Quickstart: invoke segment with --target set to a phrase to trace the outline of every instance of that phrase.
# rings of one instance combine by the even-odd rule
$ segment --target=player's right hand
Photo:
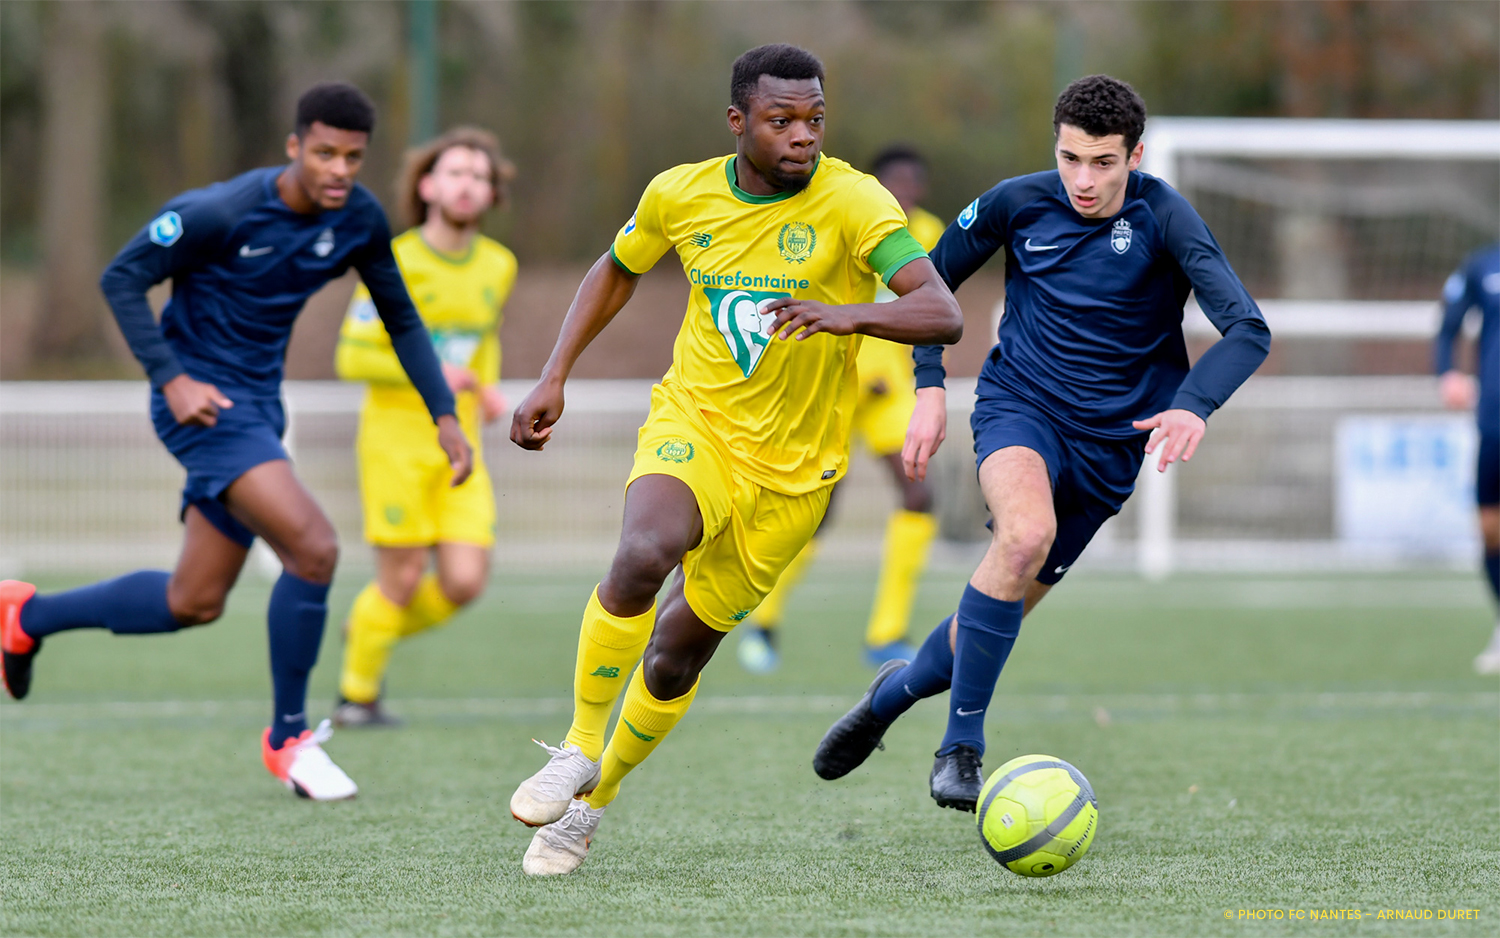
[[[215,427],[219,411],[233,406],[233,402],[224,395],[212,384],[195,380],[185,374],[181,374],[164,384],[161,389],[175,420],[180,424],[207,427]]]
[[[550,439],[552,427],[560,417],[564,407],[563,383],[543,380],[523,400],[514,413],[510,435],[512,442],[524,449],[540,451]]]
[[[925,481],[929,460],[937,451],[946,436],[946,393],[943,387],[927,387],[916,390],[917,400],[909,425],[902,453],[902,460],[907,479],[913,481]]]
[[[1468,375],[1458,370],[1449,370],[1440,376],[1440,394],[1445,407],[1454,410],[1467,410],[1475,407],[1476,395],[1473,379]]]

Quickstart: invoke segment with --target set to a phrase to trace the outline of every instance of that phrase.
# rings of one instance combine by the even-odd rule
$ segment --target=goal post
[[[1455,267],[1477,236],[1493,240],[1500,227],[1500,121],[1462,121],[1158,117],[1148,121],[1141,169],[1169,183],[1193,201],[1243,277],[1250,266],[1258,276],[1245,278],[1277,341],[1301,338],[1358,340],[1423,339],[1435,334],[1439,313],[1436,287],[1426,292],[1434,263]],[[1160,474],[1149,457],[1140,474],[1136,562],[1142,575],[1163,578],[1177,568],[1178,467]],[[1192,301],[1183,319],[1189,338],[1218,335]],[[1348,263],[1348,254],[1366,244],[1378,245],[1373,272],[1363,274]],[[1207,193],[1218,211],[1209,212],[1194,197]],[[1271,267],[1280,269],[1278,278],[1263,275]]]

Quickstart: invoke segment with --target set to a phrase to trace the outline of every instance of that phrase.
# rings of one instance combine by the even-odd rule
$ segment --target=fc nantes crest
[[[704,287],[704,292],[709,301],[716,328],[725,339],[729,353],[746,377],[752,374],[771,340],[770,330],[776,318],[774,313],[765,311],[765,307],[776,300],[790,297],[789,293],[741,290],[729,290]]]
[[[779,233],[777,241],[781,256],[788,262],[800,264],[809,258],[816,246],[817,241],[815,229],[811,225],[800,222],[792,222],[784,225]]]

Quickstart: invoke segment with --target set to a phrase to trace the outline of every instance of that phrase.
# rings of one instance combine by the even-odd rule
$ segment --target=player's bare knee
[[[210,624],[222,616],[225,606],[225,597],[221,595],[202,595],[196,596],[175,594],[169,588],[168,593],[168,606],[174,619],[183,627],[190,627]]]
[[[444,596],[452,603],[458,606],[466,606],[481,596],[486,586],[485,578],[479,571],[459,574],[439,574],[439,587]]]
[[[903,509],[910,512],[929,513],[933,510],[933,497],[931,488],[923,482],[907,482],[902,488]]]
[[[686,550],[682,546],[674,543],[665,543],[662,539],[651,534],[627,534],[621,541],[610,570],[611,579],[621,586],[635,586],[649,589],[654,593],[677,566]]]
[[[300,578],[315,583],[330,583],[338,561],[339,549],[337,537],[332,528],[319,526],[321,529],[308,532],[290,553],[289,571]]]
[[[1037,520],[1006,524],[995,536],[996,553],[1000,562],[1008,572],[1020,575],[1039,566],[1044,562],[1055,538],[1055,525]]]
[[[691,689],[701,670],[701,665],[693,655],[677,649],[656,650],[649,647],[641,665],[646,669],[643,676],[649,689],[658,700],[669,700],[680,697]]]

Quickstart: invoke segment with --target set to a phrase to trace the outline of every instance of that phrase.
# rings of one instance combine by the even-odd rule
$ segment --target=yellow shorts
[[[496,507],[492,485],[475,432],[465,427],[475,460],[472,476],[457,488],[451,487],[451,467],[437,442],[436,429],[427,411],[366,405],[361,414],[356,446],[366,541],[377,546],[426,546],[438,543],[458,543],[491,547],[495,538]]]
[[[852,425],[852,437],[877,456],[885,456],[901,452],[916,400],[910,347],[870,337],[863,337],[857,360],[860,389]]]
[[[814,535],[828,506],[831,485],[800,495],[784,495],[751,482],[734,471],[729,455],[715,435],[689,418],[659,387],[653,390],[651,414],[639,433],[635,462],[626,487],[643,475],[662,474],[682,480],[694,493],[704,524],[703,540],[683,557],[684,595],[692,611],[709,626],[727,632],[752,613],[776,584],[780,575]]]

